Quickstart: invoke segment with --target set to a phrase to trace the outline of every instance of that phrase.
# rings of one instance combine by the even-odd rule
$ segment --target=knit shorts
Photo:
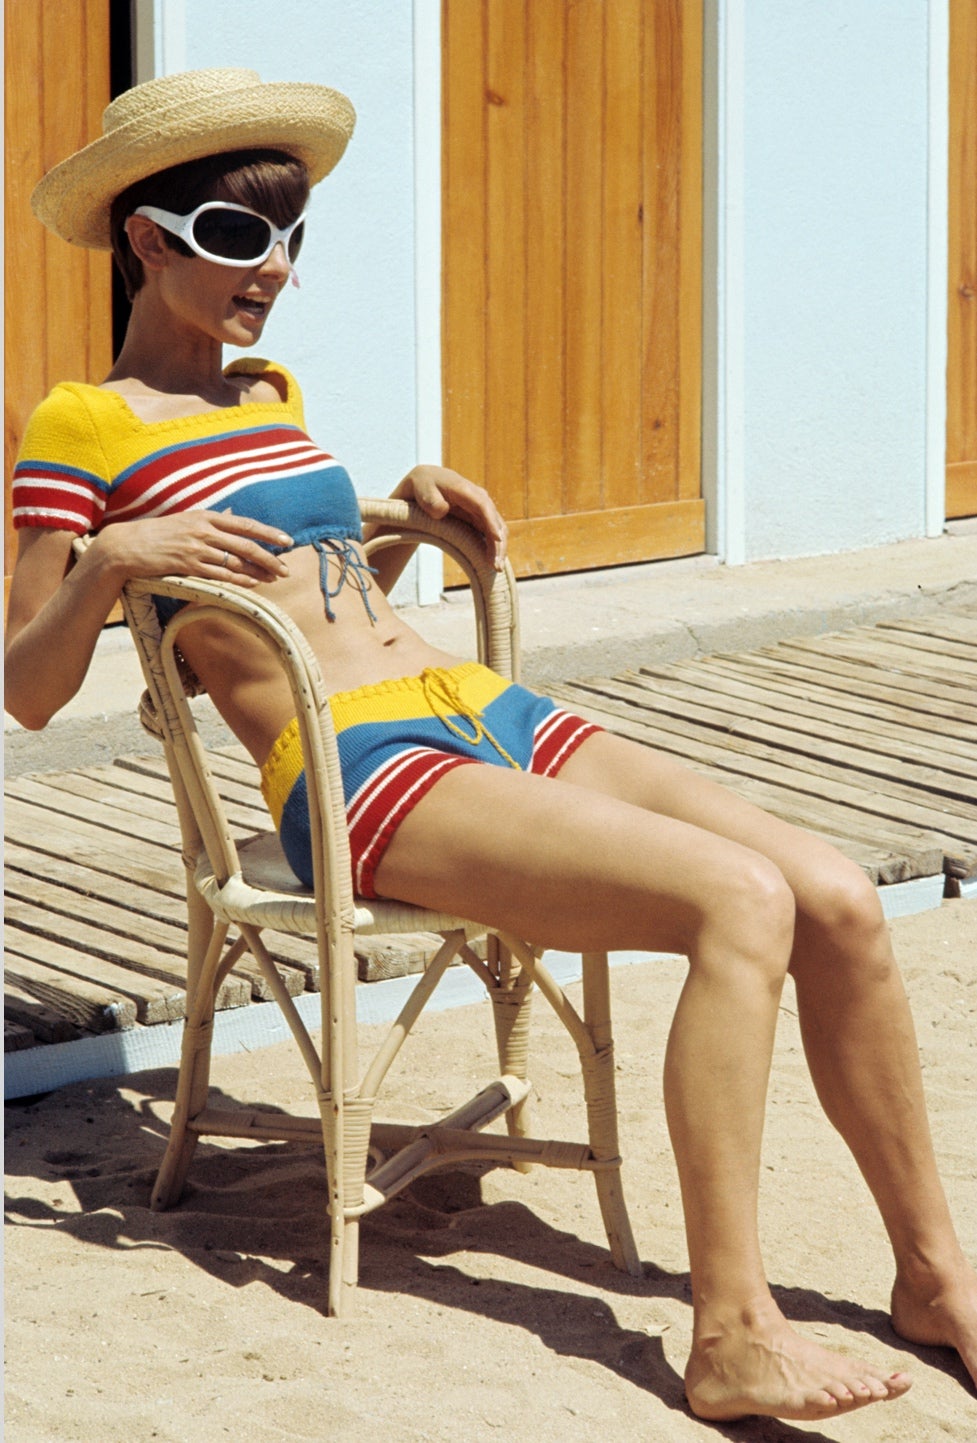
[[[331,696],[330,707],[338,744],[352,860],[354,891],[365,898],[375,897],[374,879],[377,867],[399,824],[434,784],[453,767],[477,763],[509,767],[544,776],[555,776],[583,740],[602,729],[476,663],[467,662],[451,668],[428,668],[418,676],[385,681]],[[298,724],[294,718],[280,735],[261,770],[261,789],[292,869],[305,885],[312,886],[312,860],[306,783]]]

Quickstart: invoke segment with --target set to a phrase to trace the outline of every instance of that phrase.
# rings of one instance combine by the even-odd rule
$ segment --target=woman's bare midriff
[[[459,659],[429,645],[399,617],[377,584],[371,584],[368,601],[378,620],[372,622],[356,584],[347,583],[330,601],[336,620],[328,620],[319,583],[319,555],[306,545],[286,554],[289,576],[251,589],[250,594],[265,595],[288,615],[304,635],[317,658],[327,693],[333,694],[380,681],[418,674],[427,666],[452,666]],[[203,621],[182,630],[179,646],[229,727],[256,760],[261,765],[295,711],[290,688],[272,651],[255,643],[253,635],[231,622]],[[335,587],[339,569],[330,562],[330,586]]]

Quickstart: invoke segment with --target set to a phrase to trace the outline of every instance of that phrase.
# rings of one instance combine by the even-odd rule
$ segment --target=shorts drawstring
[[[465,702],[457,682],[449,672],[435,668],[427,668],[420,675],[424,693],[432,712],[445,727],[470,745],[477,746],[483,738],[489,742],[509,766],[517,770],[522,770],[519,764],[485,726],[482,720],[482,713],[475,711]],[[455,721],[453,713],[462,717],[471,725],[472,735]]]

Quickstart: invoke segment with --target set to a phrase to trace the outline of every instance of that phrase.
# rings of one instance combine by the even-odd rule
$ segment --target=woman
[[[687,1223],[695,1328],[685,1384],[691,1407],[702,1418],[823,1418],[904,1393],[910,1379],[824,1350],[794,1333],[770,1295],[760,1256],[756,1219],[761,1130],[779,997],[788,969],[794,976],[807,1056],[824,1109],[848,1142],[877,1202],[896,1253],[892,1321],[905,1339],[956,1346],[977,1377],[977,1282],[956,1241],[930,1144],[912,1024],[875,891],[862,872],[830,849],[649,750],[608,734],[425,644],[390,607],[385,596],[405,555],[381,557],[377,573],[365,569],[351,488],[343,469],[305,437],[296,383],[278,367],[252,359],[223,369],[223,345],[253,346],[297,258],[307,192],[339,160],[354,123],[348,100],[320,86],[263,85],[251,71],[206,71],[149,82],[113,102],[102,137],[50,173],[35,192],[35,210],[54,231],[85,246],[113,246],[134,304],[124,347],[102,386],[58,386],[32,418],[15,478],[21,545],[9,603],[6,705],[26,727],[41,727],[80,687],[101,627],[127,578],[174,573],[208,577],[267,592],[300,625],[318,657],[336,716],[348,798],[365,787],[383,822],[363,838],[350,818],[357,888],[465,915],[489,915],[506,930],[567,948],[671,950],[690,959],[666,1054],[665,1099]],[[232,625],[208,621],[183,631],[180,645],[225,718],[262,769],[264,790],[295,869],[308,867],[301,772],[288,689],[270,657]],[[434,516],[457,511],[481,530],[497,564],[504,557],[505,527],[484,490],[444,468],[418,466],[395,489]],[[469,828],[472,813],[505,819],[505,853],[496,850],[497,827]],[[95,540],[73,568],[71,541],[89,529]],[[377,719],[388,721],[379,753],[364,745]]]

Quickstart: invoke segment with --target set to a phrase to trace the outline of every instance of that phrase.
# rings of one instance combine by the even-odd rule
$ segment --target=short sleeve
[[[30,417],[13,475],[13,520],[15,528],[32,527],[67,530],[80,535],[97,528],[102,519],[110,489],[108,469],[93,421],[81,398],[68,386],[57,386]]]

